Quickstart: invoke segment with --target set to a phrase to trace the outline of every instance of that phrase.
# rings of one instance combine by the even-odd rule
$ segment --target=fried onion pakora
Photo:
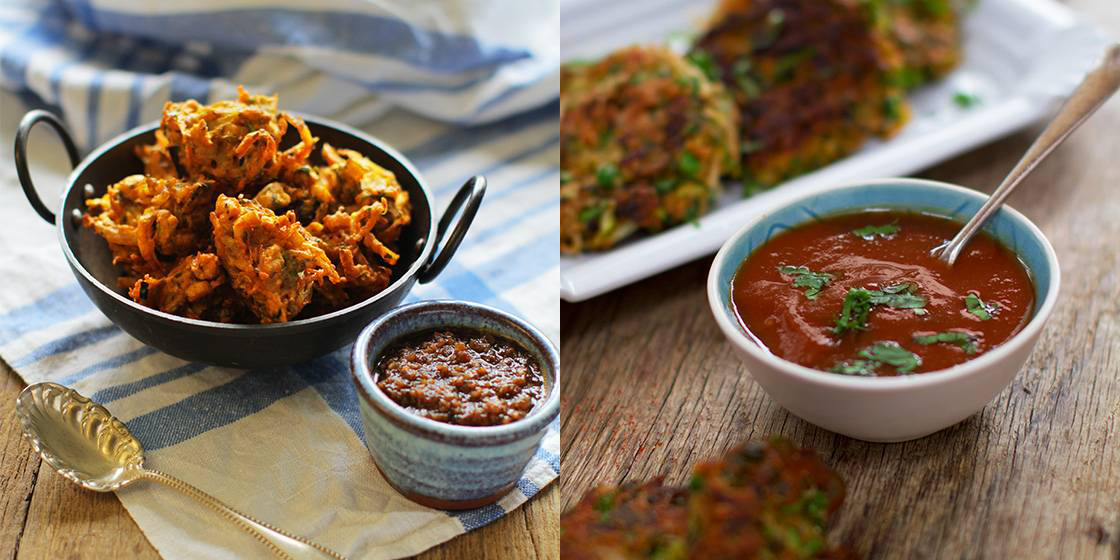
[[[310,302],[314,288],[326,281],[337,283],[342,281],[333,265],[319,245],[319,241],[307,232],[292,211],[279,216],[272,211],[251,200],[220,195],[211,216],[216,251],[222,265],[229,275],[232,286],[263,323],[282,322],[292,319]]]
[[[959,64],[961,57],[962,24],[963,16],[971,6],[973,0],[864,0],[866,9],[870,12],[870,17],[886,30],[889,37],[901,52],[903,63],[899,79],[902,86],[911,89],[942,77],[947,74]]]
[[[393,173],[356,151],[323,145],[317,162],[312,160],[318,142],[302,119],[279,111],[276,96],[252,95],[239,86],[239,99],[203,105],[193,100],[167,104],[153,143],[133,148],[145,171],[108,186],[105,195],[88,200],[82,223],[107,241],[113,260],[123,273],[117,283],[137,303],[186,317],[223,322],[281,322],[336,310],[384,290],[392,282],[393,268],[400,260],[397,244],[411,220],[410,196]],[[281,151],[281,144],[291,125],[295,144]]]
[[[769,558],[810,559],[836,559],[856,557],[846,549],[828,546],[825,539],[828,519],[842,503],[844,495],[843,483],[812,450],[800,449],[778,437],[767,443],[747,443],[732,450],[720,460],[696,465],[688,488],[665,487],[659,478],[641,485],[625,485],[619,488],[601,487],[591,491],[561,518],[561,556],[587,560],[611,560],[657,558],[661,560]]]
[[[216,190],[210,181],[185,181],[173,178],[164,179],[142,175],[131,175],[108,187],[106,194],[86,201],[87,210],[83,217],[83,224],[105,238],[114,256],[114,264],[121,266],[128,277],[162,273],[168,266],[164,260],[195,253],[209,245],[209,214],[216,196]]]
[[[903,60],[892,40],[870,20],[861,0],[722,0],[709,28],[697,41],[689,56],[713,78],[722,81],[734,96],[741,113],[744,191],[749,194],[835,161],[857,150],[868,138],[889,136],[901,127],[909,116],[903,90],[896,78]]]
[[[165,106],[160,130],[166,139],[168,148],[177,148],[179,164],[189,176],[201,176],[213,178],[223,186],[225,194],[238,194],[247,186],[267,182],[287,171],[303,166],[314,148],[316,141],[302,119],[279,111],[277,96],[251,95],[239,86],[239,100],[202,105],[193,99],[178,103],[169,103]],[[298,130],[300,143],[281,152],[279,147],[289,124]]]
[[[190,318],[224,322],[236,321],[244,315],[245,308],[235,296],[217,256],[212,253],[200,253],[184,257],[164,275],[156,276],[148,275],[136,281],[129,291],[129,296],[136,302],[166,312]]]
[[[706,212],[720,188],[720,178],[738,173],[738,115],[732,99],[722,85],[707,78],[699,69],[668,49],[657,47],[633,47],[622,49],[593,64],[565,65],[562,74],[561,101],[561,251],[568,253],[607,249],[639,230],[651,232],[695,219]]]

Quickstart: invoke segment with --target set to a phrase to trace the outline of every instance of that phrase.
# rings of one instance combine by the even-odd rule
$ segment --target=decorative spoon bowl
[[[38,383],[26,387],[17,398],[16,408],[25,436],[44,461],[64,477],[87,489],[102,492],[114,491],[142,479],[158,482],[184,493],[216,511],[253,536],[280,558],[321,558],[344,559],[341,555],[323,546],[268,525],[236,510],[189,484],[162,472],[145,468],[143,447],[126,426],[105,408],[73,390],[54,383]]]

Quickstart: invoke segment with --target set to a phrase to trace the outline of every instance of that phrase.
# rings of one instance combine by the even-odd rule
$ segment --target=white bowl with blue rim
[[[511,490],[538,449],[548,426],[559,415],[559,354],[554,345],[531,324],[513,315],[484,305],[455,301],[423,301],[395,309],[367,326],[356,339],[351,356],[352,380],[356,385],[365,441],[377,467],[391,486],[413,502],[440,509],[472,509],[495,502]],[[436,421],[412,413],[392,400],[377,387],[373,370],[381,354],[402,338],[434,329],[458,329],[485,332],[514,342],[537,360],[546,379],[547,395],[523,418],[505,425],[487,426],[461,426]]]
[[[828,215],[880,208],[927,212],[965,223],[987,199],[986,195],[963,187],[927,180],[898,178],[868,181],[841,187],[799,199],[749,221],[722,246],[710,269],[707,287],[709,303],[716,321],[754,378],[768,395],[791,413],[822,428],[865,441],[896,442],[920,438],[953,425],[978,412],[1008,386],[1027,361],[1058,299],[1060,275],[1056,253],[1041,231],[1022,214],[1006,206],[990,218],[983,229],[1009,247],[1025,265],[1035,288],[1035,304],[1028,324],[1007,341],[973,360],[939,371],[896,377],[855,377],[814,370],[777,357],[750,337],[731,306],[731,283],[739,267],[750,254],[776,234]]]

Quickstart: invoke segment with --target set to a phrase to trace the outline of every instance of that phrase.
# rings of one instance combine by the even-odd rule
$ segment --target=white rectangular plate
[[[561,258],[561,297],[568,301],[581,301],[631,283],[716,251],[747,220],[798,198],[857,181],[910,174],[1023,127],[1048,115],[1099,59],[1109,39],[1102,31],[1052,0],[981,0],[965,22],[964,64],[945,79],[911,94],[912,120],[901,133],[886,142],[870,142],[854,155],[745,200],[738,196],[739,186],[730,184],[714,209],[697,222],[632,240],[606,252]],[[698,29],[716,1],[674,0],[565,0],[562,5],[561,42],[565,59],[596,58],[627,44],[664,43]],[[959,108],[952,100],[958,90],[976,94],[982,101],[970,109]]]

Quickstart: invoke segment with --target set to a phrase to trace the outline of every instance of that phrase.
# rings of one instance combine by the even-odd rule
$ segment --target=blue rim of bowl
[[[558,351],[553,343],[535,327],[523,319],[501,310],[477,303],[454,300],[430,300],[410,304],[394,309],[367,325],[357,337],[351,353],[351,377],[358,390],[360,398],[364,398],[374,409],[398,426],[420,436],[442,442],[467,446],[490,446],[516,441],[543,431],[558,416],[560,396],[560,361]],[[548,396],[523,418],[508,424],[493,426],[464,426],[440,422],[414,414],[392,400],[379,389],[373,381],[372,363],[376,362],[376,356],[368,356],[369,347],[374,334],[390,323],[405,315],[422,311],[445,309],[454,313],[485,315],[521,332],[534,344],[531,350],[543,357],[546,363],[540,364],[550,372]],[[450,323],[444,326],[451,328],[460,327],[470,329],[471,325]],[[405,334],[395,337],[384,346],[389,346]]]
[[[905,187],[915,185],[944,189],[983,202],[988,195],[961,186],[937,181],[911,178],[887,178],[849,183],[826,191],[806,195],[749,220],[724,243],[711,264],[707,281],[707,294],[711,311],[724,334],[755,357],[774,366],[783,372],[809,382],[836,387],[875,390],[889,390],[938,384],[983,370],[1005,358],[1018,346],[1041,331],[1057,302],[1060,284],[1060,270],[1055,251],[1041,230],[1021,213],[1006,204],[1000,209],[1025,228],[1043,249],[1051,273],[1050,284],[1041,304],[1025,327],[1002,344],[976,358],[945,369],[905,376],[869,377],[841,375],[809,368],[778,357],[749,338],[738,323],[733,324],[727,319],[731,300],[724,302],[720,296],[719,271],[731,250],[752,229],[774,212],[798,205],[819,196],[826,196],[843,190],[854,190],[871,186]]]
[[[427,199],[430,215],[428,232],[424,237],[424,247],[411,266],[382,291],[369,298],[326,314],[282,323],[262,324],[226,323],[189,318],[171,314],[139,304],[107,286],[94,277],[78,260],[66,239],[63,222],[71,217],[64,211],[66,198],[75,187],[77,178],[106,152],[129,140],[157,129],[161,124],[157,121],[143,124],[123,132],[108,140],[87,155],[72,171],[60,196],[60,210],[56,216],[56,232],[61,246],[69,265],[99,290],[129,307],[163,321],[212,329],[225,335],[250,336],[276,331],[303,330],[373,304],[395,290],[405,282],[415,277],[434,251],[433,242],[435,238],[437,219],[432,192],[423,177],[406,157],[388,144],[370,135],[333,120],[292,111],[284,111],[313,124],[332,127],[373,145],[383,151],[403,166],[412,176]]]

